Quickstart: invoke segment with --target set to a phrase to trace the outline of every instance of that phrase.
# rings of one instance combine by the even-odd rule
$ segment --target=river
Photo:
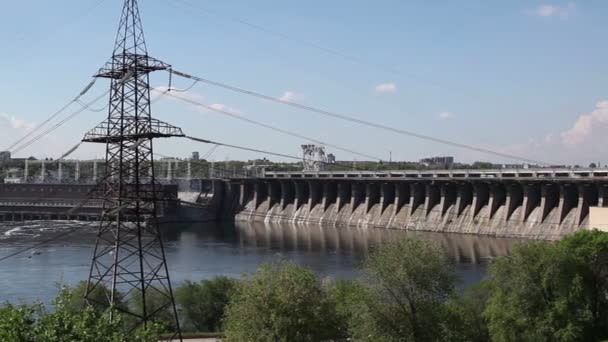
[[[455,270],[460,279],[461,288],[481,279],[485,274],[489,259],[508,254],[515,240],[509,239],[457,234],[417,233],[393,230],[282,224],[246,223],[196,223],[163,226],[166,252],[173,284],[178,284],[186,280],[199,280],[221,275],[239,277],[245,273],[254,272],[261,262],[285,259],[310,268],[322,277],[339,278],[352,278],[358,276],[358,267],[372,248],[384,242],[408,234],[415,235],[437,241],[445,247],[454,261]],[[61,238],[0,262],[0,301],[21,301],[31,302],[38,300],[48,303],[56,294],[58,283],[74,284],[87,278],[98,223],[70,221],[28,221],[22,222],[0,222],[0,258],[22,249],[56,237]],[[66,232],[75,228],[77,232],[64,236]]]

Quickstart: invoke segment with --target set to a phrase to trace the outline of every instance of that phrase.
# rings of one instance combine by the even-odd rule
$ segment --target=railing
[[[603,178],[608,178],[608,168],[580,169],[562,169],[539,168],[535,169],[512,169],[490,170],[468,170],[464,169],[444,170],[428,170],[424,171],[416,170],[398,170],[376,171],[329,171],[307,172],[301,171],[297,172],[291,171],[266,171],[264,175],[267,178],[350,178],[359,177],[363,178],[367,177],[376,178],[506,178]]]

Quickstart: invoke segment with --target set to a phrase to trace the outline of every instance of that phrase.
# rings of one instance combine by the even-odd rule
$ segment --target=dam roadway
[[[608,189],[608,169],[562,169],[540,168],[534,169],[401,171],[367,171],[265,172],[263,177],[224,180],[225,209],[231,207],[237,220],[280,222],[299,222],[426,231],[462,233],[509,237],[554,240],[580,229],[608,227],[605,221]]]

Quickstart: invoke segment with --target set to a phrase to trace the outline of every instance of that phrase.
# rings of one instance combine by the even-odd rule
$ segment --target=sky
[[[608,163],[605,147],[608,142],[608,94],[605,89],[608,72],[608,27],[605,23],[608,1],[479,1],[333,0],[287,1],[139,0],[139,5],[150,55],[172,65],[176,70],[295,102],[434,137],[553,164]],[[91,79],[92,75],[110,58],[123,0],[7,1],[0,12],[0,138],[0,151],[43,122],[50,115],[76,96]],[[517,161],[419,139],[335,119],[199,83],[179,96],[327,143],[327,149],[340,160],[367,159],[361,155],[409,161],[436,155],[450,155],[463,162],[484,160],[509,164]],[[263,128],[163,95],[151,105],[154,117],[181,127],[190,136],[298,156],[306,140]],[[79,142],[86,131],[105,119],[107,112],[84,111],[56,130],[19,152],[15,156],[58,157]],[[181,139],[155,140],[156,153],[186,158],[195,150],[205,155],[211,146]],[[214,160],[262,158],[261,154],[220,147],[209,158]],[[104,156],[103,146],[84,144],[70,157],[91,158]],[[109,89],[109,83],[101,78],[83,99],[86,103]],[[168,73],[160,72],[151,76],[151,86],[160,89],[168,87]],[[175,77],[173,87],[188,88],[193,82]],[[75,103],[48,126],[81,108]],[[108,102],[105,98],[90,107],[100,109]],[[361,153],[356,155],[329,145]]]

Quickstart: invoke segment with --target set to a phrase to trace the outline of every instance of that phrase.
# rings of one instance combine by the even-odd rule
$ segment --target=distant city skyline
[[[572,1],[534,1],[439,3],[416,1],[334,1],[280,2],[265,0],[255,2],[233,1],[218,2],[183,0],[160,2],[141,0],[140,6],[150,54],[182,71],[250,89],[288,101],[298,102],[390,126],[500,152],[555,164],[608,163],[603,147],[608,141],[608,96],[605,92],[608,48],[603,42],[608,32],[604,21],[608,3]],[[3,46],[0,116],[1,151],[72,99],[90,80],[90,76],[109,59],[122,0],[65,0],[60,3],[39,0],[7,3],[0,15],[0,36]],[[198,83],[182,95],[213,107],[360,152],[389,159],[415,161],[432,155],[453,155],[456,161],[470,162],[478,160],[509,164],[514,161],[382,131],[267,102]],[[155,117],[182,127],[187,134],[212,140],[300,156],[300,145],[309,142],[254,126],[164,96],[152,105]],[[15,157],[58,157],[77,143],[85,132],[104,119],[106,113],[85,111],[55,132],[17,153]],[[194,150],[205,156],[211,147],[184,140],[158,140],[155,150],[161,154],[187,158]],[[214,160],[267,158],[275,160],[280,158],[220,147],[208,159]],[[99,146],[84,145],[73,154],[78,158],[100,158],[104,152]],[[100,79],[85,97],[87,102],[109,89],[106,81]],[[166,90],[169,74],[160,73],[152,77],[151,85]],[[330,147],[326,148],[340,160],[362,159]],[[174,88],[188,88],[192,83],[174,76]],[[79,109],[76,103],[55,121]],[[100,110],[108,101],[104,99],[91,107]]]

